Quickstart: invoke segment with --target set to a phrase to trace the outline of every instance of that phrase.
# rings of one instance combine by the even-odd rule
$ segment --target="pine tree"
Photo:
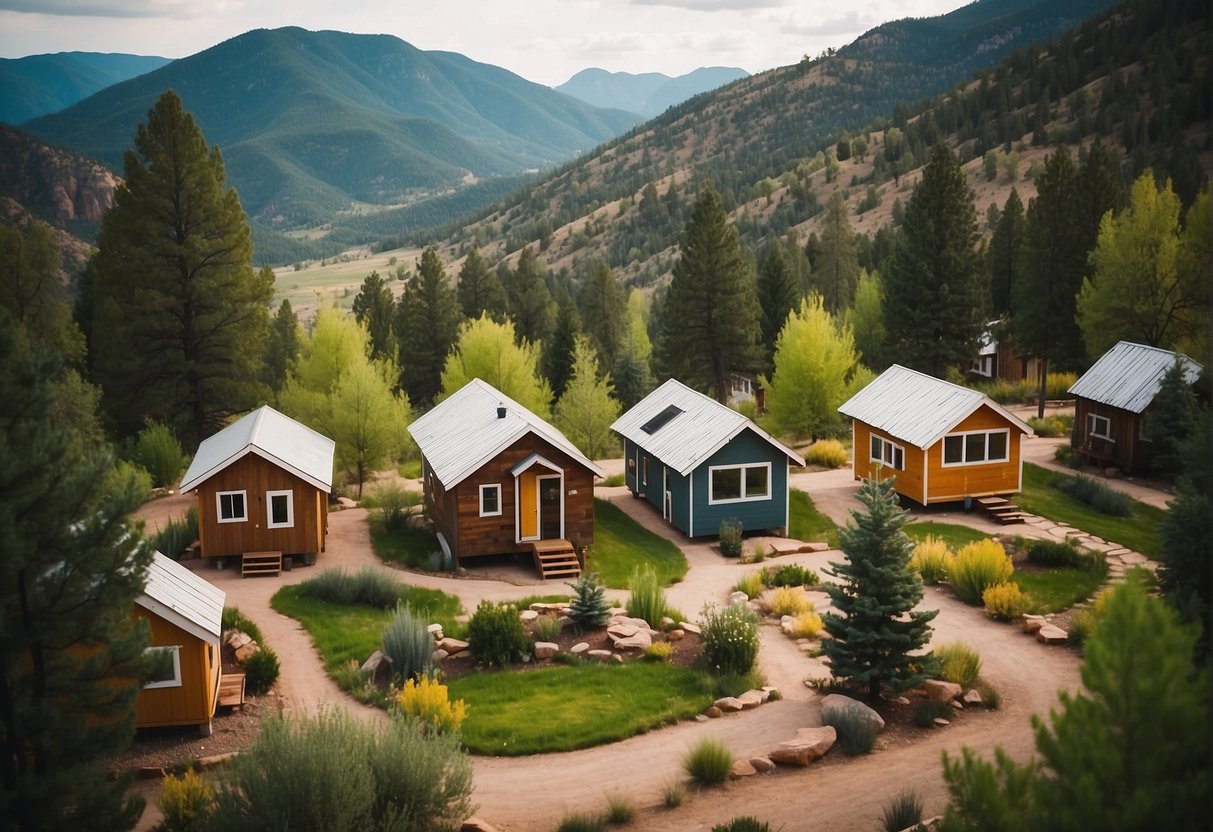
[[[680,242],[681,256],[675,265],[660,317],[660,335],[657,346],[660,367],[693,388],[708,390],[721,402],[728,398],[730,373],[755,369],[761,360],[758,304],[754,277],[748,269],[735,228],[729,225],[718,194],[707,187],[696,201]]]
[[[288,299],[284,299],[271,323],[267,346],[266,367],[266,382],[276,400],[284,388],[290,373],[298,359],[300,348],[300,327],[299,322]]]
[[[431,404],[441,388],[441,374],[448,356],[457,342],[462,316],[454,290],[450,287],[441,261],[434,246],[423,251],[416,273],[409,278],[399,304],[397,320],[397,336],[399,340],[399,364],[401,368],[401,384],[412,402],[423,408]]]
[[[490,269],[478,249],[473,248],[467,255],[459,274],[458,297],[465,319],[475,319],[486,313],[497,320],[504,320],[508,307],[504,288],[496,273]]]
[[[790,314],[794,312],[800,300],[800,294],[792,277],[782,242],[776,239],[767,250],[760,266],[757,283],[757,292],[761,315],[760,321],[762,334],[765,367],[769,372],[778,336]]]
[[[253,272],[250,228],[234,188],[226,188],[224,164],[218,148],[208,148],[204,137],[173,91],[163,94],[136,131],[135,150],[125,153],[124,182],[116,191],[114,205],[102,221],[93,268],[92,292],[94,309],[91,349],[96,380],[103,387],[105,408],[122,436],[134,435],[148,417],[171,425],[187,449],[219,428],[233,415],[247,411],[265,398],[262,366],[268,329],[268,306],[272,293],[272,272]]]
[[[1180,471],[1186,456],[1185,447],[1195,429],[1199,406],[1196,395],[1188,378],[1184,362],[1177,359],[1161,379],[1159,388],[1150,405],[1143,415],[1142,438],[1152,443],[1150,464],[1152,468],[1169,473]]]
[[[822,643],[834,677],[865,687],[874,700],[885,686],[896,692],[920,684],[925,678],[922,658],[911,654],[929,642],[931,631],[929,624],[939,611],[913,611],[923,595],[922,582],[909,563],[913,545],[902,530],[908,514],[900,508],[891,478],[880,481],[867,479],[856,495],[867,511],[852,511],[853,522],[840,532],[840,547],[847,557],[845,562],[831,562],[832,574],[839,582],[825,585],[837,614],[829,611],[821,617],[831,638]]]
[[[562,293],[558,303],[558,311],[554,328],[551,335],[542,345],[542,361],[544,372],[552,390],[554,400],[559,399],[564,393],[574,371],[576,342],[580,333],[580,322],[575,304],[567,294]]]
[[[81,364],[85,351],[84,338],[73,318],[67,289],[60,276],[61,256],[54,230],[44,222],[36,221],[25,229],[0,227],[0,305],[6,308],[25,334],[39,341],[73,365]]]
[[[352,304],[352,311],[357,322],[367,330],[370,346],[370,355],[373,360],[396,357],[397,351],[397,343],[395,335],[395,319],[397,312],[396,301],[386,280],[373,270],[364,280],[359,292],[355,297]]]
[[[597,573],[592,572],[581,575],[575,582],[566,583],[575,591],[568,610],[568,615],[578,633],[584,632],[584,630],[604,625],[610,617],[610,603],[605,596],[605,587],[601,582]]]
[[[824,300],[826,309],[833,314],[839,314],[851,304],[859,272],[858,256],[855,236],[848,219],[846,202],[841,192],[836,191],[828,204],[820,238],[817,258],[814,265],[813,284]]]
[[[886,321],[891,346],[900,362],[942,378],[947,368],[971,360],[985,321],[985,307],[988,291],[977,247],[977,226],[973,197],[957,158],[946,144],[937,144],[907,207],[901,242],[897,247],[886,283]]]
[[[505,284],[510,317],[514,323],[516,337],[520,344],[525,341],[534,345],[548,338],[552,325],[554,303],[543,276],[542,267],[531,248],[527,247],[522,250],[517,266],[509,275],[509,280]]]
[[[1078,244],[1083,251],[1090,252],[1096,244],[1102,219],[1107,212],[1119,213],[1126,206],[1128,195],[1122,173],[1122,163],[1120,151],[1104,143],[1097,137],[1090,146],[1079,151],[1076,184],[1076,200],[1079,213],[1078,220]]]
[[[1162,563],[1158,573],[1159,588],[1186,621],[1197,623],[1202,627],[1204,648],[1208,652],[1213,646],[1213,561],[1209,555],[1209,542],[1213,537],[1213,427],[1208,408],[1200,408],[1195,416],[1188,441],[1182,449],[1183,469],[1176,483],[1176,496],[1170,503],[1170,510],[1159,528],[1162,544]]]
[[[617,357],[611,374],[614,381],[614,395],[625,410],[631,408],[654,388],[654,381],[648,363],[639,359],[630,345],[626,344]]]
[[[619,402],[612,397],[612,388],[610,376],[599,378],[598,365],[593,348],[584,336],[579,336],[576,341],[575,356],[571,377],[566,388],[554,407],[554,425],[590,459],[600,459],[619,453],[618,441],[609,427],[621,413]]]
[[[590,274],[580,293],[580,311],[584,329],[604,365],[612,366],[626,336],[628,328],[627,300],[624,291],[610,268],[605,262],[595,259]]]
[[[1025,224],[1023,206],[1016,189],[1012,188],[994,230],[988,253],[988,263],[991,294],[991,309],[994,316],[1000,317],[1012,312],[1012,302],[1015,286],[1023,269],[1023,255]]]

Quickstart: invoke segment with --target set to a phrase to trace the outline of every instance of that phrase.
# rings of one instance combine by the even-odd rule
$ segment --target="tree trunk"
[[[1038,408],[1037,419],[1044,419],[1045,404],[1047,394],[1048,374],[1048,360],[1047,356],[1042,356],[1040,366],[1040,385],[1038,399]]]

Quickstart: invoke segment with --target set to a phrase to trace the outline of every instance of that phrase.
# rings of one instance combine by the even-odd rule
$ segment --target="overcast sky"
[[[847,44],[864,31],[886,20],[937,15],[965,4],[965,0],[701,0],[401,0],[296,0],[278,3],[270,0],[0,0],[0,58],[64,51],[120,52],[176,58],[192,54],[249,30],[294,25],[310,29],[393,34],[422,49],[458,51],[475,60],[505,67],[534,82],[559,85],[580,69],[595,65],[612,71],[682,73],[707,65],[739,66],[751,73],[796,62],[804,55]]]

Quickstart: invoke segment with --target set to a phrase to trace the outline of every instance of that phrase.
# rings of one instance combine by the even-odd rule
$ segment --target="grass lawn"
[[[420,459],[410,460],[401,463],[398,467],[399,476],[409,479],[420,479],[422,470],[422,464]]]
[[[449,698],[466,700],[469,712],[461,730],[464,743],[473,753],[506,756],[579,749],[619,740],[702,712],[714,699],[711,677],[702,672],[660,663],[636,661],[621,666],[590,664],[522,672],[474,673],[449,683]]]
[[[838,529],[831,519],[816,509],[811,498],[806,492],[791,488],[789,496],[789,520],[788,537],[806,542],[815,541],[825,542],[832,548],[838,548]]]
[[[966,526],[930,521],[919,521],[907,524],[903,529],[908,536],[917,543],[930,536],[942,539],[949,547],[955,551],[967,544],[989,538],[990,535]]]
[[[1064,522],[1078,529],[1129,548],[1155,559],[1160,556],[1161,546],[1158,528],[1167,514],[1164,510],[1131,500],[1131,514],[1127,517],[1116,517],[1102,513],[1050,486],[1052,476],[1063,476],[1030,463],[1024,463],[1023,491],[1015,499],[1015,503],[1024,510],[1058,522]]]
[[[1059,568],[1051,570],[1036,572],[1016,571],[1010,579],[1033,598],[1032,612],[1036,614],[1048,614],[1060,612],[1093,595],[1105,582],[1105,570]]]
[[[398,563],[408,568],[420,570],[430,570],[432,566],[430,558],[431,553],[441,551],[436,535],[424,530],[405,527],[389,530],[378,513],[372,512],[369,519],[372,547],[377,557],[384,561]]]
[[[640,566],[647,565],[653,568],[661,585],[669,585],[682,579],[686,574],[688,566],[684,555],[672,542],[643,528],[612,503],[601,499],[595,499],[595,519],[594,542],[587,555],[587,571],[597,572],[606,586],[613,588],[627,588],[631,573]]]

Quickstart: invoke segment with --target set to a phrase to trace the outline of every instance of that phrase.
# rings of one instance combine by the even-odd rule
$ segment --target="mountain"
[[[656,72],[637,74],[622,72],[613,73],[595,67],[582,70],[554,89],[582,100],[596,107],[615,108],[652,117],[692,97],[749,76],[745,70],[733,67],[701,67],[691,72],[675,77]]]
[[[16,125],[34,118],[59,111],[106,87],[152,71],[170,62],[169,58],[113,53],[66,52],[64,53],[35,55],[16,59],[0,59],[0,122]]]
[[[401,206],[487,178],[513,175],[566,161],[631,127],[638,119],[629,113],[595,108],[502,69],[447,52],[424,52],[395,37],[287,28],[251,31],[139,77],[111,86],[63,111],[28,122],[25,127],[36,136],[98,159],[116,170],[148,110],[167,88],[176,90],[210,142],[221,147],[229,176],[253,221],[282,230],[326,222],[355,203]]]

